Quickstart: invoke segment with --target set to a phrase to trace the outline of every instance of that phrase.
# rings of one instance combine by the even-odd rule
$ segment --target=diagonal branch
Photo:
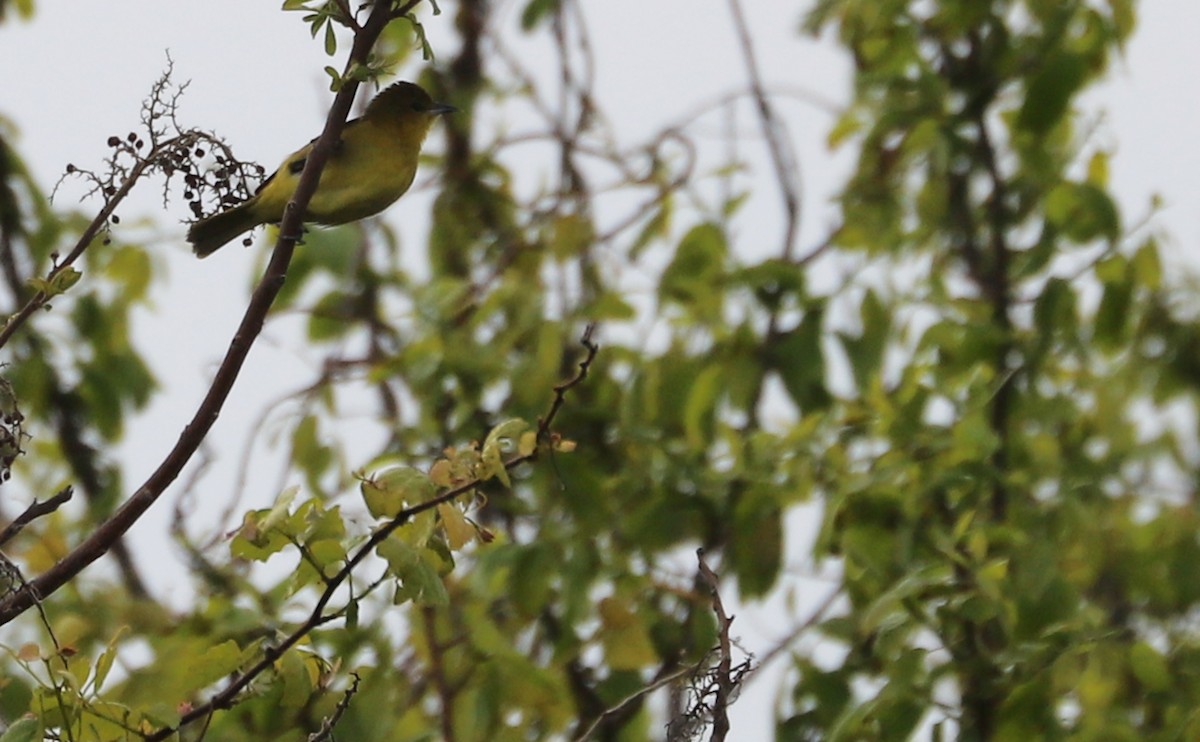
[[[775,113],[764,86],[744,12],[739,0],[729,0],[729,5],[750,80],[751,90],[759,115],[764,137],[771,155],[772,162],[783,200],[786,217],[782,253],[783,260],[790,261],[793,257],[801,210],[800,196],[796,178],[798,170],[795,154],[785,136],[786,130]]]
[[[318,183],[321,171],[336,143],[350,110],[359,83],[351,74],[345,74],[345,83],[334,99],[322,133],[315,143],[280,226],[279,236],[264,275],[255,289],[245,313],[208,391],[191,420],[184,428],[177,442],[145,482],[110,518],[95,529],[92,534],[46,572],[0,602],[0,625],[5,625],[33,605],[35,597],[44,598],[57,590],[109,550],[112,546],[164,492],[195,453],[216,420],[262,327],[269,309],[283,285],[293,252],[300,235],[305,211]],[[389,20],[392,2],[382,0],[374,5],[369,19],[355,39],[345,71],[366,64],[370,50]],[[414,5],[420,0],[411,0],[406,6]]]
[[[154,166],[156,152],[151,152],[149,156],[138,161],[132,168],[115,192],[107,198],[105,204],[84,230],[71,251],[60,261],[56,262],[45,278],[46,283],[51,283],[77,260],[92,243],[104,228],[121,202],[125,199],[147,171]],[[15,332],[52,298],[46,291],[39,290],[14,314],[8,317],[0,329],[0,348],[6,344]],[[178,146],[178,137],[164,143],[160,149]]]
[[[327,606],[360,563],[372,553],[398,529],[416,516],[474,490],[483,484],[483,479],[474,478],[431,499],[403,510],[374,532],[348,559],[336,574],[324,581],[325,586],[309,614],[308,618],[278,643],[266,648],[257,662],[233,678],[207,702],[197,706],[182,716],[176,727],[165,727],[143,738],[148,742],[156,742],[167,739],[185,725],[208,717],[216,711],[233,708],[240,693],[257,677],[272,667],[285,653],[318,627],[344,614],[340,609],[327,614]],[[586,350],[585,358],[578,364],[576,375],[554,387],[554,397],[549,410],[538,424],[539,437],[546,436],[563,404],[565,392],[583,382],[599,348],[591,339],[595,326],[589,323],[581,340]],[[537,459],[537,450],[529,454],[516,456],[504,462],[504,469],[509,470]],[[372,26],[369,20],[365,28]]]
[[[4,545],[18,534],[26,525],[35,520],[55,511],[73,497],[73,487],[67,486],[46,501],[42,502],[36,500],[28,506],[24,512],[8,524],[0,533],[0,546]]]

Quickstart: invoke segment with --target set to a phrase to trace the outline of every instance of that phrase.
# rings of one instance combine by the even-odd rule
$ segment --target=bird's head
[[[434,116],[457,111],[456,107],[446,104],[435,102],[427,92],[418,85],[408,82],[398,82],[381,91],[368,105],[364,117],[382,116],[409,118],[415,114],[431,123]]]

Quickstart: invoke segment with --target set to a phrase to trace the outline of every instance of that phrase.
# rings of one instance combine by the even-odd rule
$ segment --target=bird
[[[410,82],[397,82],[377,94],[367,106],[362,116],[347,122],[320,176],[317,188],[307,207],[305,220],[323,225],[345,224],[380,213],[397,200],[409,189],[415,177],[421,147],[436,117],[458,110],[444,103],[436,103],[424,89]],[[204,258],[245,232],[259,225],[280,222],[316,139],[286,158],[276,171],[261,184],[253,196],[234,206],[194,222],[187,231],[187,239],[197,257]]]

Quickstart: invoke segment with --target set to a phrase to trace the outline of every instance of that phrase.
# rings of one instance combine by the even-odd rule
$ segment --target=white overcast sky
[[[323,67],[331,63],[296,15],[280,13],[278,0],[110,0],[102,2],[39,0],[36,16],[27,24],[10,19],[0,30],[0,114],[17,126],[17,145],[44,189],[49,190],[67,162],[98,167],[108,135],[128,133],[136,124],[139,104],[171,53],[176,79],[192,81],[181,110],[185,124],[218,130],[241,156],[261,161],[268,168],[318,132],[329,98]],[[1155,0],[1142,3],[1140,26],[1125,58],[1115,65],[1106,84],[1084,100],[1089,111],[1105,111],[1098,137],[1115,150],[1111,176],[1128,224],[1144,215],[1152,192],[1163,195],[1166,206],[1157,224],[1171,236],[1168,248],[1192,266],[1200,243],[1200,148],[1196,143],[1200,104],[1195,77],[1200,65],[1200,4],[1192,0]],[[150,185],[122,215],[125,228],[141,214],[157,220],[163,231],[157,244],[171,281],[155,293],[156,311],[138,316],[137,331],[150,345],[150,363],[168,390],[133,424],[120,448],[129,489],[139,484],[173,443],[201,396],[242,312],[254,257],[235,245],[202,262],[194,259],[182,239],[185,208],[176,202],[164,216],[156,185]],[[596,49],[598,98],[622,140],[632,143],[745,81],[725,0],[607,0],[584,4]],[[849,66],[838,50],[797,34],[804,4],[774,0],[744,0],[767,85],[776,90],[805,91],[835,101],[847,100]],[[245,442],[245,429],[264,401],[310,380],[312,371],[291,327],[276,321],[253,352],[212,438],[220,451],[238,450]],[[828,198],[845,172],[846,157],[834,158],[823,148],[830,115],[793,98],[779,103],[800,158],[805,196],[804,244],[812,244],[834,220]],[[740,244],[776,244],[779,221],[768,168],[750,175],[760,194],[752,207],[765,215],[741,234]],[[172,495],[169,491],[154,517],[132,531],[140,554],[160,560],[172,550],[162,531]],[[770,718],[772,693],[746,694],[735,708],[735,729]],[[767,617],[748,615],[739,624],[752,647],[765,647],[779,627]],[[453,7],[438,19],[425,15],[430,42],[449,59]],[[235,476],[228,464],[210,477],[212,496],[222,501]],[[176,573],[168,559],[161,573],[149,575],[156,590],[169,593]],[[388,213],[411,222],[424,204],[406,198]],[[273,496],[278,474],[272,470],[264,488],[246,506],[262,506]],[[548,50],[542,42],[520,43],[512,41],[531,64]],[[524,2],[501,1],[501,14],[512,29]],[[720,147],[721,118],[708,124],[713,147]],[[747,108],[742,113],[748,132],[754,124]]]

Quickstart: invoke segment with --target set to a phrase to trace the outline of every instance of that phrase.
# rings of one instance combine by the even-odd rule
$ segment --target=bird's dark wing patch
[[[291,161],[287,164],[288,173],[292,174],[298,174],[303,171],[307,161],[307,157],[303,156]],[[344,139],[341,138],[335,143],[331,155],[336,158],[342,151],[344,147]],[[347,122],[343,129],[345,131],[357,124],[362,119],[354,119]],[[307,149],[312,147],[319,137],[309,141]]]
[[[254,195],[257,195],[263,191],[266,187],[275,177],[275,173],[273,173],[258,185],[255,191]]]

